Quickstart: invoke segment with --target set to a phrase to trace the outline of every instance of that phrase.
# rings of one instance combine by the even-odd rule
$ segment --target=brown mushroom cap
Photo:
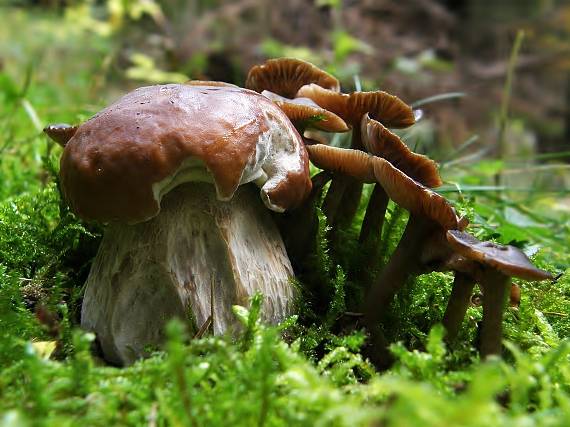
[[[383,91],[365,92],[354,92],[350,94],[344,94],[335,92],[314,84],[309,84],[300,88],[294,96],[310,98],[320,106],[325,109],[333,112],[342,118],[347,122],[354,126],[360,125],[363,114],[368,113],[374,119],[391,128],[402,128],[410,126],[415,123],[415,117],[412,108],[396,96]]]
[[[548,279],[553,279],[553,275],[543,270],[536,268],[522,251],[516,247],[500,245],[492,242],[482,242],[470,234],[463,231],[455,230],[449,230],[447,233],[447,239],[453,250],[463,257],[494,268],[506,275],[512,277],[517,277],[526,280],[536,281]]]
[[[227,200],[231,198],[238,185],[256,180],[264,183],[261,193],[266,205],[273,210],[280,211],[298,205],[311,189],[307,155],[301,138],[283,112],[267,98],[249,90],[225,86],[171,85],[141,87],[128,94],[80,126],[65,148],[61,161],[61,179],[64,195],[76,213],[87,220],[116,221],[134,223],[146,220],[158,214],[162,195],[179,184],[190,181],[209,181],[215,184],[219,199]]]
[[[345,149],[321,145],[306,146],[311,162],[321,169],[343,173],[363,182],[371,183],[378,182],[393,201],[413,214],[425,217],[437,223],[446,230],[458,228],[458,219],[453,208],[443,197],[417,182],[395,167],[385,159],[367,154],[359,150]]]
[[[340,117],[333,113],[320,107],[313,101],[308,98],[297,98],[291,99],[283,97],[267,90],[263,90],[262,94],[271,100],[282,109],[289,119],[294,123],[298,123],[304,126],[330,132],[345,132],[349,130],[348,126]]]
[[[339,82],[336,78],[308,62],[292,58],[280,58],[266,61],[264,64],[255,66],[250,69],[246,80],[245,87],[261,93],[265,89],[288,98],[294,98],[298,90],[304,85],[314,83],[322,87],[338,92],[340,88]]]
[[[414,153],[406,146],[398,136],[390,131],[379,122],[370,118],[368,114],[362,115],[361,127],[362,143],[368,152],[376,156],[384,158],[411,178],[425,186],[433,188],[440,186],[442,182],[439,175],[436,163],[426,156]]]
[[[45,127],[42,131],[45,133],[53,140],[64,148],[67,143],[73,136],[76,132],[78,128],[77,126],[73,126],[66,124],[52,124]]]

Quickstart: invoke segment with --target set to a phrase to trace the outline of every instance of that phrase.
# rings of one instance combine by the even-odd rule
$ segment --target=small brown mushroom
[[[480,353],[482,357],[501,354],[502,326],[502,320],[504,308],[511,284],[511,277],[517,277],[525,280],[536,281],[554,278],[552,274],[535,267],[523,252],[512,246],[505,246],[490,242],[481,242],[473,236],[465,232],[457,230],[448,230],[447,239],[452,250],[457,254],[470,262],[470,268],[462,268],[469,273],[461,273],[464,283],[454,283],[454,292],[463,294],[469,292],[467,284],[477,282],[481,285],[483,292],[483,318]],[[455,310],[448,307],[444,321],[444,325],[454,335],[466,313],[461,305],[461,310],[456,309],[452,317],[447,313]],[[458,300],[465,301],[464,294],[462,298],[450,300],[449,306]]]
[[[395,96],[382,91],[368,92],[355,92],[348,94],[338,93],[314,84],[310,84],[300,88],[295,97],[308,97],[325,109],[333,112],[346,121],[352,128],[352,134],[351,149],[364,149],[361,135],[363,115],[367,115],[389,127],[401,128],[410,126],[416,121],[412,109],[400,99]],[[348,177],[339,176],[333,179],[323,205],[323,209],[330,223],[342,226],[350,223],[354,217],[359,203],[362,190],[362,184]],[[380,210],[386,200],[379,189],[373,199],[373,205],[377,205]],[[371,229],[377,228],[377,225],[371,225]],[[367,220],[365,229],[369,228]]]
[[[96,332],[106,359],[118,364],[128,364],[145,354],[146,347],[161,344],[164,324],[173,317],[187,318],[190,312],[197,326],[202,325],[213,311],[213,331],[218,334],[237,326],[230,307],[234,304],[246,304],[249,296],[260,290],[265,296],[263,315],[269,322],[277,322],[290,313],[295,291],[290,281],[293,272],[281,238],[266,208],[278,212],[298,206],[311,192],[307,154],[300,136],[284,113],[270,100],[252,91],[225,85],[188,85],[146,86],[131,92],[81,125],[66,145],[61,161],[61,182],[64,195],[74,212],[85,219],[109,223],[89,275],[82,308],[82,327]],[[260,197],[255,194],[253,183],[260,187]]]
[[[308,98],[299,98],[291,99],[283,97],[267,90],[263,90],[262,94],[273,101],[276,105],[280,107],[302,135],[305,129],[311,128],[329,132],[347,132],[349,129],[345,122],[337,115],[319,106],[313,101]]]
[[[363,92],[353,92],[349,94],[339,93],[325,88],[321,85],[315,84],[309,84],[300,88],[295,95],[295,97],[303,97],[311,99],[323,108],[333,112],[349,123],[355,128],[359,127],[363,114],[368,113],[371,118],[380,122],[387,127],[396,128],[403,128],[411,126],[415,123],[415,117],[413,113],[412,108],[396,96],[383,91]],[[351,148],[361,148],[356,145]]]
[[[432,188],[440,186],[441,182],[436,163],[427,157],[413,152],[406,146],[398,136],[390,131],[379,122],[370,118],[368,114],[363,114],[361,122],[361,132],[363,145],[367,152],[379,157],[384,158],[411,178],[421,184]],[[376,184],[369,200],[361,229],[359,240],[362,244],[373,237],[380,236],[386,209],[388,204],[388,196],[380,184]]]
[[[378,324],[396,294],[411,276],[435,270],[443,260],[447,259],[449,252],[445,239],[445,231],[461,228],[466,225],[464,221],[458,219],[454,210],[443,197],[413,180],[386,160],[360,151],[336,148],[327,146],[315,145],[307,147],[311,163],[325,170],[341,172],[362,182],[369,183],[378,182],[391,199],[410,212],[409,220],[399,243],[387,264],[368,292],[364,308],[366,323],[371,334],[375,353],[386,353],[382,347],[385,342]]]
[[[267,90],[287,98],[294,98],[296,93],[302,86],[313,83],[325,88],[338,92],[340,88],[339,82],[336,78],[308,62],[293,58],[280,58],[266,61],[264,64],[255,66],[250,69],[245,84],[246,88],[256,91],[260,93],[264,90]]]

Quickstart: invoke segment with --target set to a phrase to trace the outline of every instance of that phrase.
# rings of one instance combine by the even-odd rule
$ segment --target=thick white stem
[[[149,221],[134,225],[111,225],[107,229],[87,281],[81,320],[83,328],[96,332],[106,359],[117,364],[128,364],[160,345],[164,337],[164,325],[174,317],[194,322],[199,328],[210,316],[213,293],[214,333],[221,334],[238,326],[231,309],[234,304],[247,305],[249,297],[258,291],[264,294],[263,317],[267,322],[276,323],[290,314],[294,297],[293,272],[280,235],[259,197],[258,190],[252,186],[241,187],[229,202],[218,202],[213,185],[205,183],[189,183],[176,188],[162,200],[161,214]]]

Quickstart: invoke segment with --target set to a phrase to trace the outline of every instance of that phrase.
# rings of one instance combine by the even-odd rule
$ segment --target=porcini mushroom
[[[263,317],[274,323],[290,313],[294,290],[290,281],[292,270],[280,236],[266,209],[282,212],[301,203],[311,191],[307,154],[301,138],[284,113],[270,100],[252,91],[226,85],[187,84],[143,87],[131,92],[78,127],[67,143],[61,161],[61,182],[64,195],[74,212],[84,219],[109,223],[87,281],[81,321],[83,327],[96,332],[106,359],[117,364],[128,364],[145,354],[146,347],[161,344],[164,325],[172,317],[192,317],[199,327],[213,311],[213,332],[222,333],[236,325],[230,308],[234,304],[246,304],[249,296],[258,290],[265,294]],[[259,199],[249,182],[261,187]]]
[[[457,299],[451,299],[444,317],[444,325],[454,335],[465,314],[466,307],[459,303],[459,309],[455,309],[452,305],[465,300],[465,294],[473,288],[472,283],[477,282],[481,285],[483,292],[483,318],[481,334],[480,349],[481,356],[500,355],[501,349],[503,312],[511,283],[511,276],[531,281],[537,281],[555,278],[551,274],[535,267],[521,250],[512,246],[505,246],[490,242],[482,242],[467,232],[456,230],[449,230],[446,235],[448,243],[454,252],[469,262],[460,274],[461,279],[455,281],[453,290],[457,295]]]

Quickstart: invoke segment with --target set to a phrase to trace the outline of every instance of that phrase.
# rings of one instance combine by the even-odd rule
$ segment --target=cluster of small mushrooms
[[[210,325],[217,335],[238,328],[231,310],[233,304],[245,304],[256,291],[264,294],[263,318],[274,324],[292,313],[297,292],[291,280],[314,247],[317,206],[321,206],[332,229],[353,222],[364,183],[374,183],[358,241],[363,244],[380,236],[389,199],[411,213],[401,240],[388,263],[368,287],[363,310],[373,349],[380,358],[386,345],[381,329],[383,317],[394,296],[411,277],[433,271],[455,271],[455,280],[443,322],[450,341],[456,337],[467,310],[475,282],[479,284],[484,295],[480,350],[482,357],[500,353],[502,316],[512,277],[533,280],[551,279],[553,275],[534,267],[519,249],[480,241],[465,231],[467,223],[442,196],[431,189],[442,184],[435,162],[410,150],[390,128],[405,128],[415,123],[414,111],[400,99],[383,91],[342,93],[338,79],[307,62],[288,58],[271,60],[250,70],[244,89],[224,82],[198,81],[138,88],[79,126],[51,125],[44,131],[64,148],[60,173],[61,191],[73,211],[83,219],[107,224],[104,236],[88,277],[81,315],[81,326],[96,333],[105,358],[112,363],[128,365],[164,340],[164,323],[173,318],[192,319],[198,330]],[[322,132],[334,133],[352,131],[351,149],[328,146]],[[324,171],[310,178],[309,160]]]

